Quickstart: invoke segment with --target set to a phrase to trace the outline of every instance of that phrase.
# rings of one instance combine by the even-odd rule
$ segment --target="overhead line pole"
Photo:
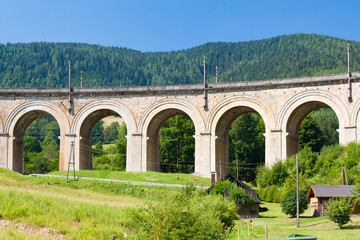
[[[350,63],[350,46],[351,45],[347,44],[347,50],[348,66],[348,101],[351,102],[352,102],[352,91],[351,80]]]
[[[218,67],[216,65],[216,85],[218,82]]]
[[[206,62],[205,55],[203,60],[204,74],[204,110],[206,111],[208,110],[207,93],[206,75]]]
[[[80,84],[80,88],[84,87],[83,86],[83,71],[81,71],[81,75]]]

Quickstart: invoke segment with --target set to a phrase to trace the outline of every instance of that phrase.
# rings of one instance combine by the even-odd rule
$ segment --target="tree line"
[[[346,40],[327,36],[312,34],[295,34],[286,36],[280,36],[262,40],[232,43],[222,42],[209,43],[185,50],[165,52],[141,52],[126,48],[108,47],[79,43],[48,43],[44,42],[5,44],[0,44],[0,88],[57,88],[68,87],[68,63],[71,62],[72,72],[72,87],[80,87],[80,71],[84,72],[83,87],[153,86],[159,85],[198,84],[202,82],[203,76],[203,56],[206,56],[206,68],[207,80],[210,84],[215,82],[215,67],[219,68],[219,82],[233,82],[285,78],[342,73],[347,72],[346,44],[351,43],[351,65],[352,71],[360,70],[360,42]]]

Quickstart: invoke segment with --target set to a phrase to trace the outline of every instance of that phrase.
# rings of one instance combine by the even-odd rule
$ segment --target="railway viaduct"
[[[265,161],[268,166],[298,151],[300,122],[312,111],[321,108],[331,108],[336,113],[339,124],[339,143],[360,142],[360,73],[353,73],[349,85],[347,74],[313,77],[247,82],[211,84],[207,85],[187,85],[144,87],[77,89],[0,89],[0,167],[7,168],[19,172],[23,171],[23,160],[24,132],[31,122],[42,116],[54,116],[60,127],[60,137],[59,170],[67,169],[72,143],[74,148],[75,169],[91,169],[91,130],[98,121],[109,115],[121,115],[127,126],[127,148],[126,171],[159,171],[159,129],[166,120],[175,115],[188,115],[193,121],[195,128],[195,174],[209,178],[212,171],[220,174],[219,162],[225,163],[221,169],[223,174],[228,172],[228,131],[231,124],[241,113],[258,112],[265,122]]]

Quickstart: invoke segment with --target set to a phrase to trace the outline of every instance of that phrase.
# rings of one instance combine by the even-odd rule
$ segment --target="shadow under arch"
[[[8,168],[14,171],[18,172],[23,173],[24,162],[23,161],[23,152],[24,142],[23,140],[25,132],[28,126],[35,120],[41,117],[48,116],[53,116],[59,125],[60,129],[60,139],[59,162],[59,169],[63,169],[65,155],[64,154],[64,141],[65,133],[69,131],[70,128],[69,121],[65,113],[62,109],[55,105],[47,102],[35,101],[30,101],[32,102],[27,102],[16,107],[10,114],[5,123],[4,132],[9,134],[8,149]]]
[[[338,119],[339,125],[339,129],[342,129],[350,123],[349,114],[345,105],[338,97],[328,92],[320,90],[315,90],[311,91],[307,91],[299,93],[291,98],[284,106],[281,110],[276,125],[278,129],[281,129],[282,133],[282,145],[283,143],[282,159],[297,153],[299,150],[299,133],[300,125],[304,118],[312,111],[322,108],[331,108],[335,113]]]
[[[142,167],[143,171],[160,171],[159,158],[159,131],[162,125],[170,118],[177,115],[185,115],[189,116],[193,123],[195,128],[195,135],[198,135],[205,130],[205,125],[201,114],[196,107],[189,103],[185,101],[177,99],[168,99],[161,101],[154,104],[147,109],[142,116],[139,122],[139,131],[142,133],[144,150],[142,153]],[[195,138],[195,172],[198,172],[197,166],[198,166],[197,162],[200,158],[198,157],[199,153],[198,144]]]
[[[81,109],[77,113],[71,125],[71,132],[77,136],[75,143],[75,163],[78,169],[92,169],[92,154],[91,131],[97,122],[98,122],[103,118],[112,115],[119,115],[124,121],[126,125],[128,133],[132,133],[136,132],[136,122],[134,117],[131,111],[122,103],[110,100],[105,100],[101,101],[94,101],[87,104]],[[127,154],[129,150],[129,145],[127,145]]]
[[[252,98],[246,97],[234,97],[227,99],[216,106],[210,114],[207,123],[207,127],[210,131],[212,136],[211,141],[211,170],[216,172],[218,176],[223,176],[229,173],[229,143],[228,139],[229,129],[234,120],[241,115],[248,113],[258,113],[264,121],[266,132],[274,126],[274,116],[269,107]],[[220,163],[222,167],[220,172]],[[266,162],[266,155],[265,160]]]

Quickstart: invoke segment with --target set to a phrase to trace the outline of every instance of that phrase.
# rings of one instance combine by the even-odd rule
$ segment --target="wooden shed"
[[[352,191],[357,187],[353,185],[311,185],[309,192],[307,196],[307,200],[310,200],[311,216],[324,216],[326,213],[326,204],[330,198],[345,197],[345,198],[354,197]],[[353,214],[360,214],[360,206],[358,203],[354,210]]]
[[[254,204],[250,205],[246,205],[239,208],[237,213],[241,216],[244,217],[252,217],[250,218],[258,217],[259,213],[261,200],[259,198],[257,193],[255,189],[252,189],[244,183],[235,178],[233,175],[229,174],[228,174],[219,180],[219,181],[223,181],[228,180],[232,183],[237,185],[239,188],[243,188],[247,194],[251,195],[252,196],[254,200]],[[213,186],[206,190],[209,192],[213,187]]]

